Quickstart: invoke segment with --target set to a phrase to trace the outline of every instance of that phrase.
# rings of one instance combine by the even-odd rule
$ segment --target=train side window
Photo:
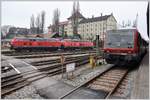
[[[37,41],[34,39],[32,39],[32,41]]]

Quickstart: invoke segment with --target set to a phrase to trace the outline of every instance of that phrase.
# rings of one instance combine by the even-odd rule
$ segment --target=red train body
[[[93,48],[94,44],[92,42],[86,41],[77,40],[65,39],[62,40],[58,39],[50,38],[52,39],[38,38],[14,38],[11,42],[11,49],[20,50],[26,50],[24,49],[29,50],[50,50],[65,49],[78,49],[85,48],[83,49]]]
[[[141,58],[146,52],[146,41],[142,39],[141,35],[140,34],[137,30],[138,29],[121,29],[119,30],[111,30],[107,32],[104,43],[104,57],[107,63],[112,64],[116,64],[123,65],[128,64],[132,62],[135,63],[139,62]]]

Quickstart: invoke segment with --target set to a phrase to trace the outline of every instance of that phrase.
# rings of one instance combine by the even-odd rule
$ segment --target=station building
[[[117,29],[117,22],[115,18],[112,13],[109,15],[104,15],[104,17],[101,13],[101,16],[96,17],[92,16],[91,18],[86,18],[79,12],[77,12],[78,16],[78,24],[79,22],[78,29],[78,34],[80,34],[81,38],[87,40],[95,40],[97,34],[98,35],[99,35],[102,40],[105,36],[106,31],[108,30]],[[67,21],[61,22],[59,24],[59,34],[68,34],[66,35],[71,36],[73,35],[72,20],[73,16],[69,16],[71,17],[67,18]],[[52,33],[51,29],[52,25],[51,24],[48,28],[49,33]]]

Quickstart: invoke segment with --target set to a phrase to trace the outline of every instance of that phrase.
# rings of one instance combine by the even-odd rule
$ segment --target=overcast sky
[[[2,1],[2,25],[12,25],[18,27],[25,27],[29,28],[30,26],[30,18],[33,13],[35,16],[43,10],[46,12],[45,27],[46,28],[51,24],[52,24],[53,11],[56,7],[57,8],[61,11],[60,17],[60,21],[66,21],[69,16],[71,15],[72,9],[73,1],[61,1],[63,2],[57,1],[21,1],[23,2],[15,1]],[[88,18],[92,17],[93,14],[95,16],[93,17],[100,16],[102,12],[103,15],[108,15],[112,13],[113,13],[114,16],[119,24],[122,24],[123,19],[126,23],[130,19],[132,23],[133,19],[134,21],[138,12],[138,28],[142,35],[146,40],[148,40],[147,33],[146,19],[147,3],[148,5],[147,1],[105,1],[107,2],[101,1],[81,1],[79,2],[80,6],[80,11],[83,15],[84,17]]]

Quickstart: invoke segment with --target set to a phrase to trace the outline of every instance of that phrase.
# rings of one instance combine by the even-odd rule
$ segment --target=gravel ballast
[[[89,67],[91,66],[88,64],[86,65],[84,66],[86,67],[80,68],[80,69],[75,71],[74,73],[74,77],[71,79],[67,79],[66,77],[60,80],[64,81],[63,82],[73,86],[77,86],[88,80],[100,72],[104,69],[106,69],[106,67],[110,67],[112,65],[106,65],[108,66],[104,65],[98,66],[93,69]]]
[[[5,96],[4,99],[45,99],[39,95],[36,90],[32,85],[27,85],[29,86],[25,86],[25,87],[18,90],[17,91]]]

